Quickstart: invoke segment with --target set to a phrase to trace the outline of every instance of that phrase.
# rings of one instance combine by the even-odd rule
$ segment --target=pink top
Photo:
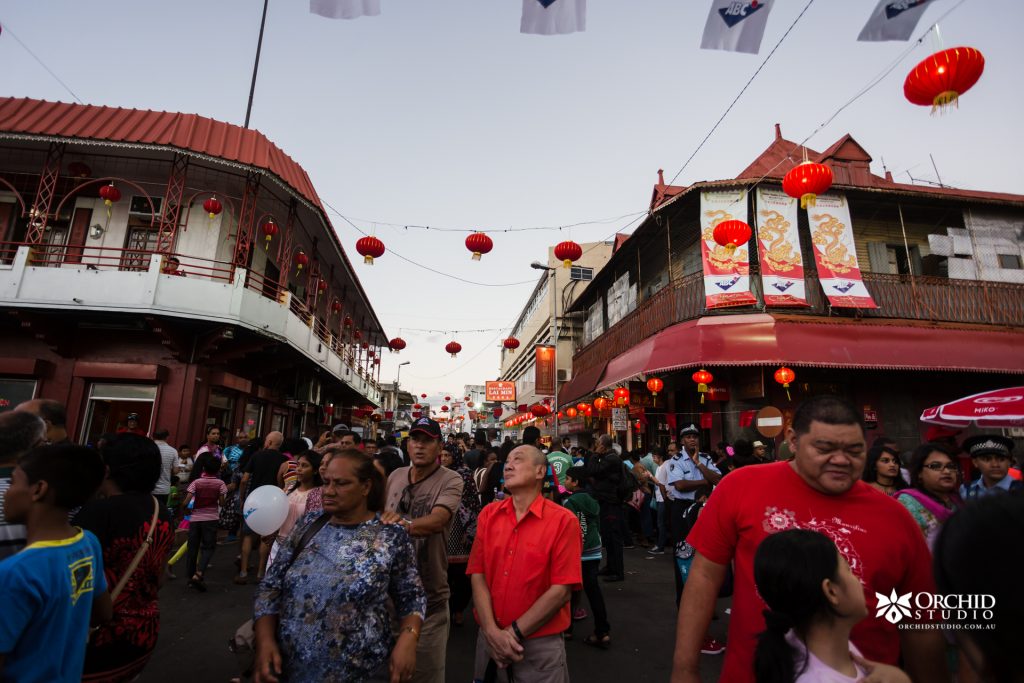
[[[278,532],[278,538],[282,543],[288,537],[298,520],[302,517],[305,512],[306,502],[307,497],[312,489],[302,491],[297,488],[288,494],[289,510],[284,522]]]
[[[856,683],[868,674],[858,664],[854,664],[857,673],[856,677],[848,677],[825,664],[812,653],[808,651],[804,644],[791,629],[786,636],[786,640],[798,653],[796,657],[796,668],[798,675],[793,683]],[[850,653],[859,657],[863,655],[851,641],[849,645]],[[804,662],[806,656],[806,667],[802,666]]]
[[[215,521],[219,520],[219,499],[227,493],[227,488],[224,482],[215,476],[203,472],[199,479],[194,480],[187,488],[187,492],[193,495],[193,508],[190,518],[190,522]]]

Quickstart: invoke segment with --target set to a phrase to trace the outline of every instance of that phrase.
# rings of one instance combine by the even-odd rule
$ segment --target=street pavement
[[[612,627],[612,646],[607,652],[584,644],[581,639],[592,632],[592,619],[575,622],[575,640],[565,643],[572,681],[636,683],[651,681],[663,683],[669,679],[675,633],[676,614],[670,554],[652,557],[641,548],[625,551],[627,576],[624,582],[602,584]],[[218,546],[207,576],[208,593],[202,594],[186,589],[184,561],[177,565],[178,579],[166,582],[161,593],[161,628],[157,648],[139,683],[173,682],[224,683],[237,674],[234,657],[227,648],[228,639],[251,614],[253,585],[241,587],[231,583],[238,546],[237,542]],[[448,645],[447,680],[452,683],[471,683],[477,629],[469,612],[464,627],[452,628]],[[702,681],[718,681],[723,656],[703,656]],[[729,617],[723,613],[730,601],[719,600],[718,619],[712,622],[711,635],[724,642]]]

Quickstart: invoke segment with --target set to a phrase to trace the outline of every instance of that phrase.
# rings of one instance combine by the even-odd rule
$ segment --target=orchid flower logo
[[[911,617],[911,605],[910,601],[911,593],[898,596],[894,588],[889,596],[876,592],[877,604],[877,608],[876,617],[883,617],[892,624],[896,624],[906,617]]]

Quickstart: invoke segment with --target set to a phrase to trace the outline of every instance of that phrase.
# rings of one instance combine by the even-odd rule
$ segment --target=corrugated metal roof
[[[0,98],[0,132],[111,142],[165,146],[191,151],[248,166],[254,166],[274,174],[322,211],[322,205],[309,177],[302,167],[260,132],[197,115],[191,114],[65,103],[23,98]]]

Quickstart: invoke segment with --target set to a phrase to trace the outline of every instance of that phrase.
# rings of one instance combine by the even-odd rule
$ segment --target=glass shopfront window
[[[12,410],[20,404],[26,401],[32,400],[35,396],[38,381],[34,380],[0,378],[0,412]]]
[[[206,426],[217,426],[221,428],[222,435],[228,435],[232,434],[233,419],[236,400],[235,395],[224,390],[213,388],[210,393],[206,422]]]
[[[249,439],[259,436],[262,427],[265,405],[261,402],[251,401],[246,401],[241,429]]]
[[[128,431],[128,415],[137,414],[137,432],[147,435],[151,434],[157,389],[157,385],[141,385],[94,383],[90,386],[88,405],[81,435],[81,442],[87,445],[95,445],[101,436],[105,434]]]

